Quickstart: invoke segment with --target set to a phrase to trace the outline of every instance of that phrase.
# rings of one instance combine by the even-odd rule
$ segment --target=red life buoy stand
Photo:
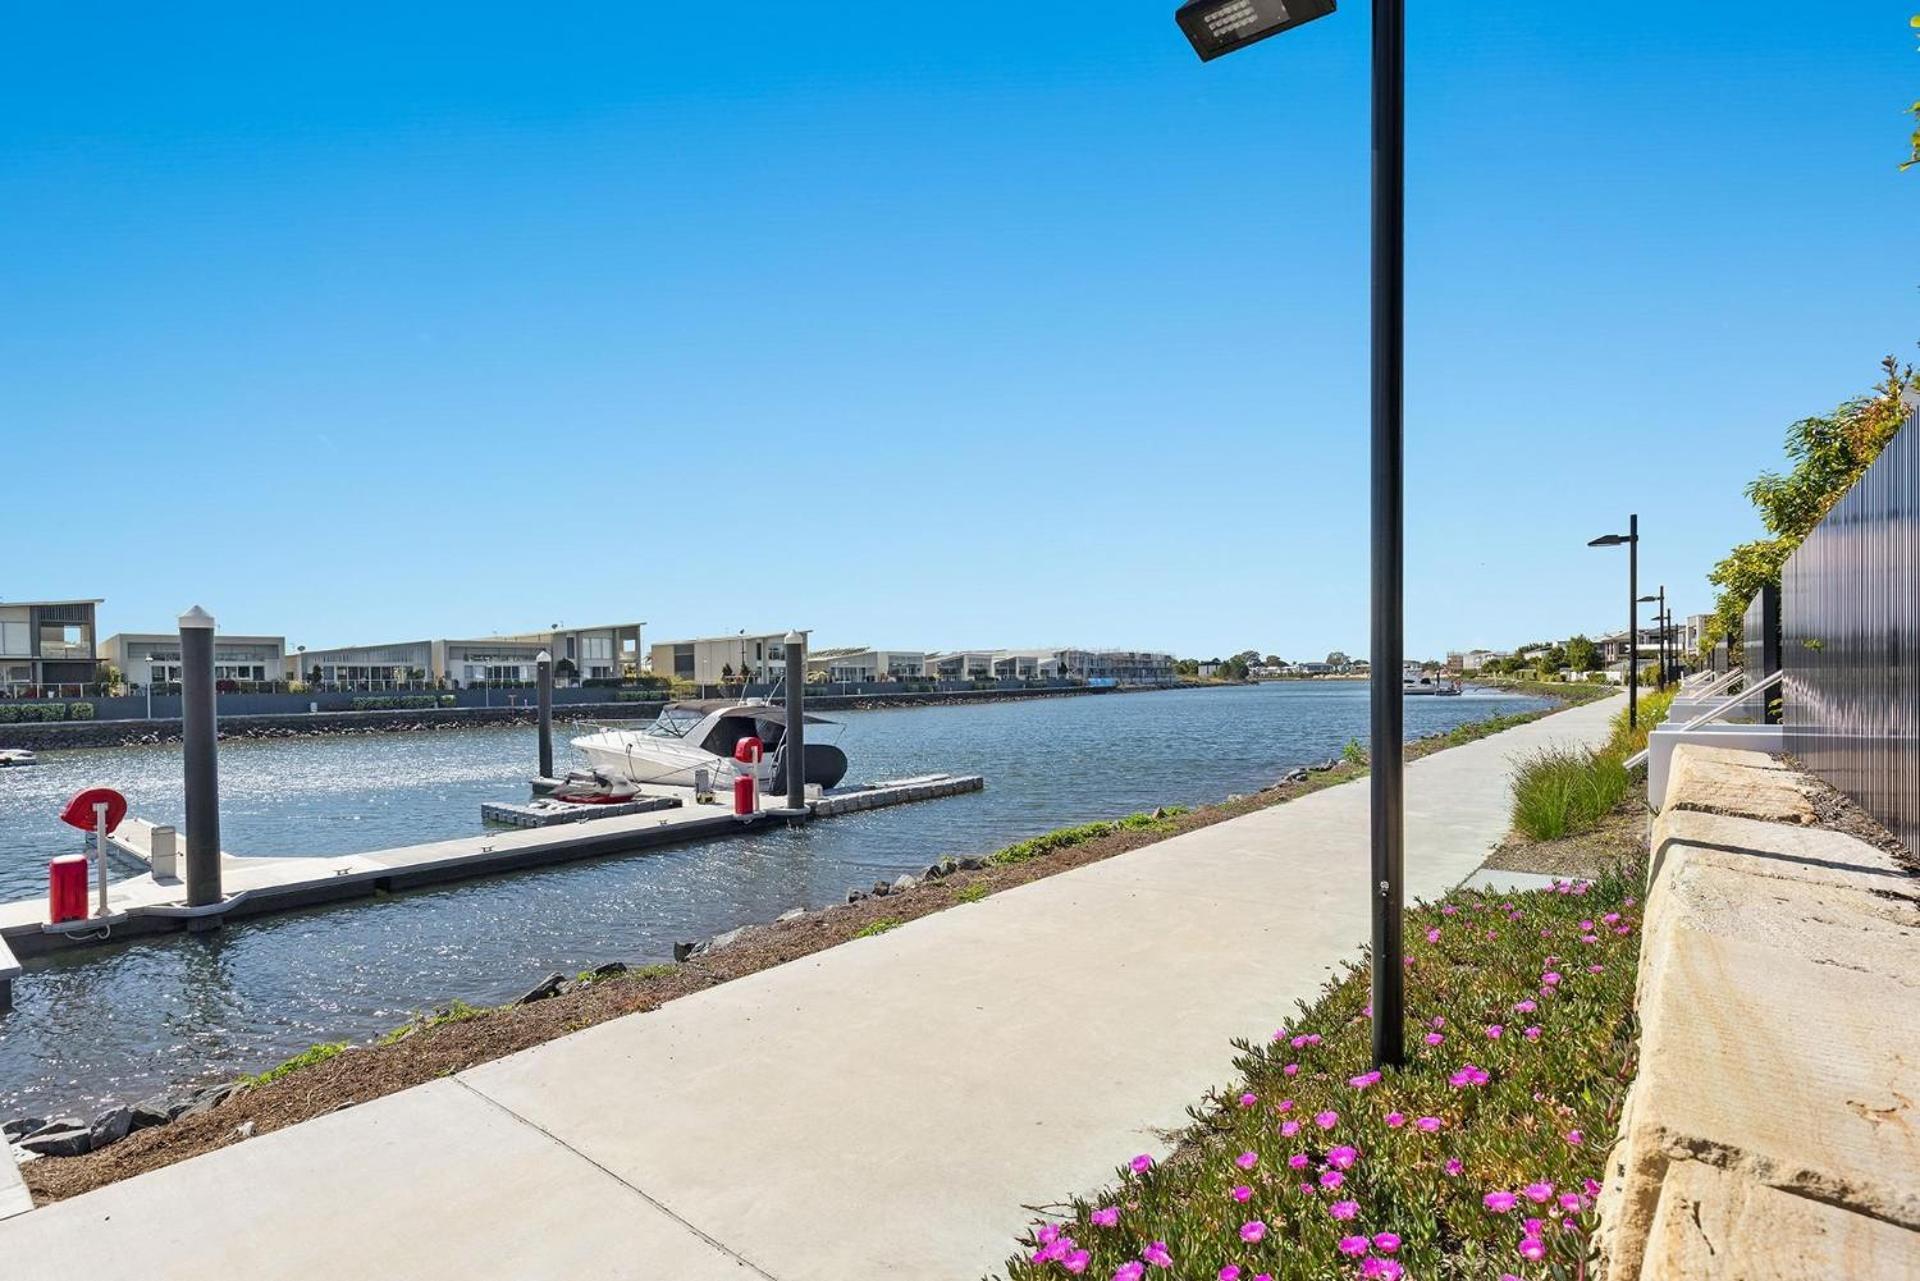
[[[77,792],[61,811],[59,818],[68,825],[95,834],[98,894],[97,915],[103,917],[109,914],[108,891],[107,836],[117,828],[127,815],[128,803],[122,794],[112,788],[94,787]],[[49,916],[54,923],[85,918],[84,857],[70,856],[64,859],[54,859],[49,866]],[[77,896],[74,882],[78,876]]]
[[[763,742],[756,736],[746,736],[737,741],[734,751],[734,759],[738,767],[734,784],[734,812],[736,816],[752,815],[757,809],[757,776],[763,750]]]

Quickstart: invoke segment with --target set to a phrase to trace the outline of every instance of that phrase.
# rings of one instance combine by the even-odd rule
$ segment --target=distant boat
[[[1459,696],[1462,692],[1459,682],[1448,678],[1408,668],[1403,673],[1403,695],[1444,696]]]
[[[33,752],[22,749],[0,749],[0,768],[20,766],[30,766],[37,763],[37,758]]]

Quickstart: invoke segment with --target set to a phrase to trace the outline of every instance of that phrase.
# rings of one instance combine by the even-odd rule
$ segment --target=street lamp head
[[[1588,547],[1607,547],[1623,545],[1630,541],[1627,535],[1609,534],[1588,541]]]
[[[1176,10],[1176,21],[1201,59],[1206,62],[1336,11],[1336,0],[1190,0]]]
[[[1638,603],[1656,603],[1660,602],[1662,598],[1657,595],[1646,595],[1638,598]]]

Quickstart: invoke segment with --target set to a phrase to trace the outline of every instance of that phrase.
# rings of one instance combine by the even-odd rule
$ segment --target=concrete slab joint
[[[1666,1281],[1681,1277],[1920,1276],[1920,1034],[1913,1019],[1892,1013],[1920,1009],[1920,883],[1882,851],[1843,833],[1814,828],[1805,782],[1764,755],[1684,745],[1677,748],[1665,807],[1655,821],[1638,995],[1642,1034],[1640,1071],[1630,1091],[1600,1201],[1599,1245],[1607,1281]]]

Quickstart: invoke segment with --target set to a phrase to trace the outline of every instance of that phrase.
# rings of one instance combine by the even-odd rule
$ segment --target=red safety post
[[[56,857],[49,861],[49,921],[55,924],[83,919],[87,916],[87,902],[88,882],[86,856],[77,854]]]
[[[746,736],[737,741],[734,751],[734,759],[737,766],[734,784],[734,814],[749,815],[757,811],[757,776],[763,750],[762,740],[754,736]]]

